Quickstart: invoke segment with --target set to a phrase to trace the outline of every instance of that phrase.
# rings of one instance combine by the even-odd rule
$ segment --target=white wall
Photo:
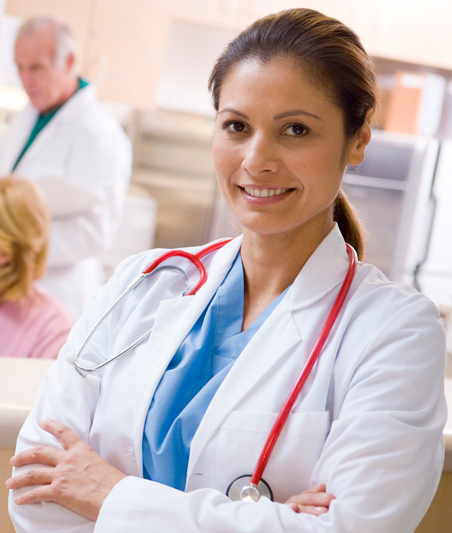
[[[14,61],[14,44],[18,28],[22,22],[21,18],[3,14],[1,14],[0,19],[0,85],[21,86],[20,81]],[[0,14],[3,8],[4,0],[0,0]]]
[[[237,32],[174,19],[171,23],[167,49],[160,78],[157,86],[156,101],[157,107],[191,113],[212,116],[213,108],[210,95],[207,89],[207,84],[213,64],[227,43],[236,36]]]

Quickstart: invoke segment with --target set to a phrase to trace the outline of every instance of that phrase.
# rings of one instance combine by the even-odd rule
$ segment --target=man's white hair
[[[35,17],[27,20],[21,25],[18,31],[16,40],[21,37],[29,35],[40,31],[46,28],[51,28],[55,41],[55,63],[59,68],[63,67],[69,55],[73,54],[75,60],[72,72],[75,76],[78,72],[78,46],[77,41],[71,29],[65,24],[51,17]]]

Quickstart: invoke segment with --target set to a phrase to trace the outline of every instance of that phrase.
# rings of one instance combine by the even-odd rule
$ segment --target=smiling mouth
[[[291,190],[287,188],[269,189],[255,189],[247,187],[242,188],[245,190],[247,194],[253,197],[260,198],[279,196]]]

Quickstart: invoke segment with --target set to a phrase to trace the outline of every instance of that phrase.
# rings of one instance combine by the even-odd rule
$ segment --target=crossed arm
[[[15,498],[15,504],[22,505],[48,501],[57,503],[90,520],[96,520],[105,499],[116,484],[127,475],[112,466],[83,441],[67,426],[54,420],[39,422],[40,427],[54,436],[63,445],[63,450],[47,446],[39,446],[20,452],[11,459],[11,464],[16,467],[32,464],[36,466],[6,481],[7,489],[17,489],[25,487],[34,487]],[[326,487],[322,483],[291,497],[286,503],[297,513],[305,513],[317,516],[326,513],[334,496],[326,492]]]

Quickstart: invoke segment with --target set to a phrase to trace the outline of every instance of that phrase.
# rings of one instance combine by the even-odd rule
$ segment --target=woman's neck
[[[241,255],[244,271],[245,285],[243,330],[247,329],[268,305],[272,302],[288,287],[292,284],[311,255],[333,227],[333,222],[313,231],[307,231],[302,237],[299,232],[283,235],[259,235],[245,230],[241,250]]]

